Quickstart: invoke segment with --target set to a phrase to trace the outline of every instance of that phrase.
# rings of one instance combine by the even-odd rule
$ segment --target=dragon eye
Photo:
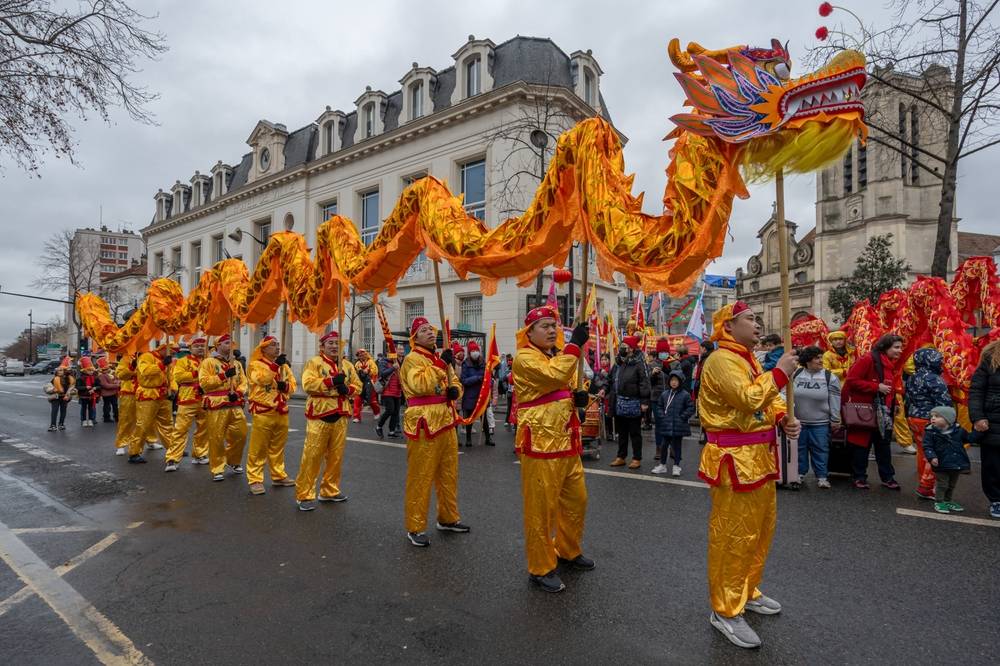
[[[789,68],[787,64],[783,62],[777,62],[774,67],[774,73],[779,79],[786,80],[788,79],[790,75]]]

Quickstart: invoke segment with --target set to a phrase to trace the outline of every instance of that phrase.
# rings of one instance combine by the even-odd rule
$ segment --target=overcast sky
[[[660,140],[671,128],[668,117],[681,110],[681,95],[666,54],[666,43],[674,36],[713,48],[740,44],[769,45],[771,36],[788,41],[794,63],[800,61],[821,22],[814,2],[747,1],[664,3],[636,2],[424,2],[226,2],[211,0],[207,2],[138,2],[137,9],[158,15],[152,25],[166,35],[170,50],[158,62],[146,63],[140,81],[162,96],[151,107],[159,126],[140,126],[119,115],[110,126],[97,121],[76,122],[77,166],[49,158],[36,179],[5,163],[0,180],[0,216],[5,240],[0,245],[0,284],[5,291],[26,292],[38,271],[33,262],[45,238],[60,229],[99,225],[102,206],[105,225],[139,230],[151,220],[157,188],[168,189],[178,178],[186,184],[196,169],[206,174],[217,160],[236,165],[248,148],[245,141],[260,118],[282,123],[292,131],[315,120],[327,105],[349,111],[366,84],[391,93],[414,60],[439,70],[452,64],[451,56],[470,34],[499,43],[517,35],[549,37],[567,53],[590,48],[604,71],[600,86],[615,123],[628,137],[626,169],[637,174],[635,191],[646,191],[646,211],[657,214],[665,182],[668,145]],[[709,270],[730,275],[760,248],[755,234],[771,213],[772,187],[755,187],[749,200],[736,202],[724,255]],[[1000,166],[1000,148],[965,163],[957,197],[963,231],[996,231],[986,194]],[[61,306],[0,295],[0,343],[11,341],[26,325],[29,308],[39,322],[62,314]],[[814,226],[814,178],[802,176],[786,181],[787,217],[800,223],[800,236]],[[874,20],[887,14],[878,3],[841,0],[844,4]]]

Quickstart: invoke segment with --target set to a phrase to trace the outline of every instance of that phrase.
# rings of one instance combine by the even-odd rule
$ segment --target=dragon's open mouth
[[[834,114],[850,111],[865,111],[861,98],[860,91],[866,83],[866,74],[863,67],[857,67],[837,74],[828,78],[822,78],[806,82],[787,91],[782,97],[779,103],[779,110],[783,124],[793,119],[800,120],[823,113]]]

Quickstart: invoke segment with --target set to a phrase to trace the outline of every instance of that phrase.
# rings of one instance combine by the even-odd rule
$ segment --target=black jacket
[[[691,436],[690,421],[695,411],[695,405],[688,391],[682,387],[675,390],[667,388],[660,396],[655,410],[657,434],[670,437]],[[675,371],[670,374],[683,379],[681,371]]]
[[[991,446],[1000,446],[1000,369],[992,370],[988,359],[983,358],[971,379],[968,402],[970,419],[974,423],[985,418],[989,423],[989,430],[982,435],[981,444]]]
[[[978,433],[970,433],[959,426],[953,425],[943,432],[932,426],[927,426],[922,446],[927,461],[938,459],[938,465],[934,470],[947,471],[966,471],[970,469],[970,461],[964,447],[964,443],[973,443],[981,439]]]
[[[620,396],[640,399],[642,403],[648,405],[651,397],[651,389],[649,375],[644,359],[634,353],[626,359],[613,367],[610,379],[610,384],[615,397]]]

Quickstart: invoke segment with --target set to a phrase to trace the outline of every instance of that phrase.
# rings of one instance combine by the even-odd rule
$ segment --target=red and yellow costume
[[[720,616],[731,617],[741,614],[747,601],[761,595],[757,587],[761,581],[776,522],[775,481],[778,477],[777,465],[776,426],[784,418],[786,407],[780,392],[789,380],[779,368],[765,373],[751,351],[734,339],[724,328],[724,324],[749,309],[742,300],[718,310],[713,318],[713,339],[719,347],[705,362],[700,378],[698,410],[707,441],[701,456],[699,476],[709,484],[712,502],[708,534],[708,581],[711,606]]]
[[[528,312],[524,327],[517,334],[517,350],[513,363],[514,386],[518,401],[515,449],[520,458],[524,512],[525,545],[529,574],[543,576],[556,569],[558,557],[571,561],[580,555],[587,503],[587,494],[580,454],[582,448],[579,419],[572,403],[580,351],[575,344],[567,344],[560,353],[548,354],[528,341],[527,332],[535,322],[545,318],[556,318],[555,309],[544,306]]]
[[[415,344],[414,335],[419,328],[429,322],[424,317],[416,317],[411,325],[411,352],[405,356],[400,371],[400,379],[407,406],[402,427],[407,440],[407,472],[405,492],[405,524],[407,533],[420,533],[425,531],[432,486],[437,490],[438,523],[447,524],[459,522],[457,494],[458,461],[457,416],[452,402],[446,396],[448,387],[454,387],[461,393],[461,385],[458,377],[435,352]]]
[[[173,429],[171,403],[167,396],[169,385],[166,365],[163,359],[170,354],[170,346],[165,341],[155,351],[140,353],[136,368],[136,418],[135,433],[129,440],[129,456],[141,455],[143,447],[149,436],[155,433],[164,447],[169,447],[173,439]]]
[[[353,365],[362,383],[362,389],[367,382],[373,382],[378,379],[378,365],[365,349],[359,349],[358,354],[358,359]],[[379,397],[373,386],[369,387],[368,403],[375,417],[380,414]],[[354,411],[353,416],[355,420],[360,420],[364,402],[362,392],[360,390],[353,398]]]
[[[251,354],[247,367],[249,387],[249,410],[252,415],[252,425],[246,467],[247,483],[263,483],[265,463],[269,465],[272,483],[288,478],[285,468],[285,447],[288,435],[288,398],[296,390],[296,382],[288,365],[280,365],[263,357],[263,348],[276,342],[274,336],[266,336]],[[278,388],[278,381],[285,383],[284,391]]]
[[[188,434],[193,423],[195,427],[192,450],[192,457],[196,459],[208,456],[208,443],[206,425],[206,413],[203,406],[203,397],[199,381],[199,366],[204,359],[192,353],[172,363],[171,376],[171,387],[177,396],[177,409],[174,421],[173,442],[165,457],[166,462],[180,462],[187,445]],[[200,337],[190,341],[191,345],[206,344],[206,338]]]
[[[241,464],[247,433],[247,425],[242,403],[247,390],[247,382],[241,364],[232,357],[224,358],[214,353],[199,364],[199,383],[203,396],[203,404],[206,414],[206,436],[209,446],[210,471],[214,475],[223,473],[227,464],[233,467]],[[231,378],[225,375],[231,367],[236,372]],[[216,344],[228,339],[228,334],[218,339]]]
[[[321,353],[307,361],[302,374],[302,386],[308,397],[305,411],[306,421],[306,435],[296,483],[296,498],[299,502],[315,500],[317,495],[316,483],[319,476],[321,466],[325,464],[319,495],[324,498],[333,498],[340,494],[340,483],[344,448],[346,443],[347,421],[350,417],[352,398],[360,393],[362,384],[352,364],[344,359],[336,360]],[[340,395],[333,380],[342,373],[347,390],[347,395]],[[337,332],[329,332],[320,339],[321,344],[327,340],[338,337]]]
[[[842,331],[834,331],[827,336],[829,347],[824,353],[822,359],[824,368],[837,377],[841,384],[843,385],[847,372],[856,360],[855,351],[846,346],[843,355],[833,347],[833,342],[837,340],[842,340],[846,341],[847,335]]]
[[[121,381],[119,392],[119,417],[116,430],[115,444],[116,448],[130,448],[130,442],[132,438],[137,436],[136,429],[136,400],[135,402],[137,357],[133,354],[125,357],[120,358],[115,367],[115,377]]]

